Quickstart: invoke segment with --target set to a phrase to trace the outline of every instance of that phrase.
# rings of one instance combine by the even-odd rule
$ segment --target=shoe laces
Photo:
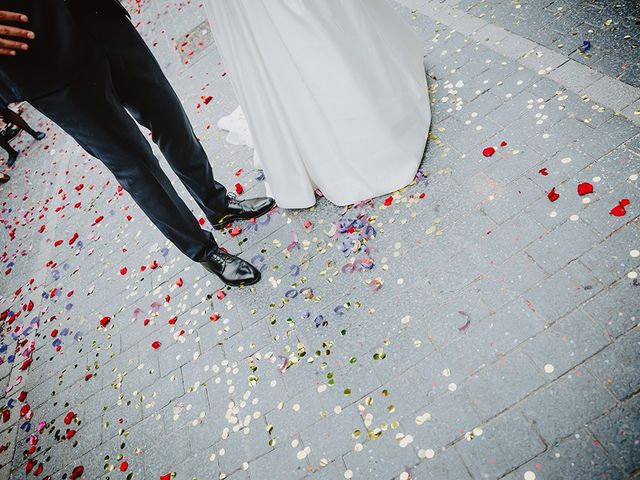
[[[210,259],[221,264],[224,264],[230,259],[231,255],[219,249],[210,254]]]
[[[241,204],[240,200],[238,200],[238,197],[233,193],[228,193],[227,196],[228,200],[228,204],[234,204],[240,206]]]

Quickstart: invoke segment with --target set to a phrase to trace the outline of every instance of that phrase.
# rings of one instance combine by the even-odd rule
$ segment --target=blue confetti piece
[[[289,289],[285,294],[285,297],[288,298],[294,298],[298,296],[298,294],[297,290],[293,289]]]

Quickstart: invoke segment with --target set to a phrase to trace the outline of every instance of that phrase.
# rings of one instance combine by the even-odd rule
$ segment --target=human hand
[[[28,44],[11,38],[22,38],[35,39],[35,34],[31,31],[13,26],[5,25],[5,22],[13,22],[28,23],[28,16],[18,13],[0,10],[0,55],[11,56],[15,56],[18,51],[28,50]]]

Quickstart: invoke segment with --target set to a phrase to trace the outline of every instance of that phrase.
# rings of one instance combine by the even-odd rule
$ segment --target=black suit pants
[[[85,25],[90,36],[100,47],[78,79],[62,89],[30,101],[32,105],[57,124],[70,135],[90,154],[102,161],[160,231],[186,255],[196,261],[203,261],[215,242],[210,234],[201,228],[197,220],[173,187],[136,122],[150,130],[154,141],[159,147],[169,164],[208,218],[215,218],[227,207],[226,188],[214,180],[212,169],[205,152],[197,139],[187,116],[178,98],[149,49],[130,22],[124,16],[106,19],[101,23]]]

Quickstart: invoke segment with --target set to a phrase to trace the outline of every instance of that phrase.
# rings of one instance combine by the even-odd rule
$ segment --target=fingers
[[[28,44],[22,42],[0,38],[0,48],[16,50],[28,50],[29,47]]]
[[[36,35],[31,31],[15,27],[3,25],[0,25],[0,35],[12,37],[34,39]]]
[[[8,22],[27,23],[29,18],[25,15],[20,13],[0,10],[0,36],[18,38],[35,39],[35,34],[29,30],[2,24],[2,22]],[[15,56],[18,51],[28,50],[28,44],[22,42],[0,37],[0,55],[7,56]]]
[[[26,15],[19,13],[7,11],[0,10],[0,20],[12,21],[17,22],[27,23],[28,22],[28,18]]]

